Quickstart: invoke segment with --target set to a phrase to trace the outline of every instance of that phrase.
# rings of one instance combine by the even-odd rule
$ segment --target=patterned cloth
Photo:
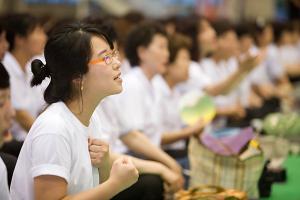
[[[204,185],[215,185],[220,186],[227,189],[237,189],[246,192],[249,198],[258,198],[258,181],[262,172],[264,161],[263,155],[262,154],[254,156],[242,161],[236,156],[223,156],[216,154],[208,149],[198,142],[198,139],[192,138],[189,144],[189,157],[191,170],[190,187],[194,187]]]

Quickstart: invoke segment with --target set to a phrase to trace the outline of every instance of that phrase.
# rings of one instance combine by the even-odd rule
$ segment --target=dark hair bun
[[[45,66],[42,61],[38,59],[34,59],[31,64],[31,68],[33,75],[33,79],[31,81],[31,86],[35,86],[41,84],[43,80],[47,77],[50,77],[50,73],[46,64]]]

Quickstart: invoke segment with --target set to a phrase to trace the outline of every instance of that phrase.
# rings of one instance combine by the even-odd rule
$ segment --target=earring
[[[83,78],[81,76],[80,87],[81,92],[82,92],[84,88],[83,85]]]

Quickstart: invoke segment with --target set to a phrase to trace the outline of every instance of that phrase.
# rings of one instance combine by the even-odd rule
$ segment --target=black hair
[[[168,46],[170,54],[169,59],[169,63],[173,63],[175,61],[179,51],[182,49],[187,49],[189,51],[191,47],[191,39],[186,36],[182,34],[177,33],[169,37],[169,44]]]
[[[0,89],[6,89],[10,87],[9,76],[8,72],[7,71],[2,63],[0,63]]]
[[[292,33],[293,31],[293,26],[292,28],[291,24],[278,22],[277,23],[273,23],[274,33],[274,39],[275,43],[279,43],[284,33]]]
[[[213,25],[214,28],[218,37],[222,37],[223,36],[230,31],[235,31],[234,28],[234,27],[229,21],[225,20],[219,20],[221,21],[214,22]]]
[[[0,21],[0,33],[1,35],[4,30],[3,25],[1,21],[1,18]]]
[[[39,85],[46,77],[50,77],[50,83],[45,91],[44,96],[45,101],[49,104],[61,101],[65,102],[74,98],[75,93],[72,81],[77,78],[81,77],[88,72],[88,63],[91,57],[92,52],[91,47],[91,40],[92,36],[102,37],[108,44],[110,48],[113,49],[113,44],[111,40],[95,26],[77,22],[58,27],[52,31],[45,47],[45,58],[46,62],[45,66],[40,60],[34,60],[31,65],[34,76],[31,82],[31,86]]]
[[[191,59],[195,61],[199,61],[201,58],[200,59],[201,50],[201,46],[199,46],[198,38],[198,34],[204,31],[203,30],[202,22],[206,21],[209,23],[211,23],[208,19],[202,16],[197,16],[199,15],[192,14],[192,15],[184,17],[178,18],[177,20],[176,31],[183,34],[188,36],[192,41],[191,45],[192,45],[190,49]],[[204,55],[207,56],[209,55]]]
[[[124,19],[129,22],[133,24],[138,24],[145,20],[145,16],[143,15],[144,14],[138,11],[131,11],[129,12],[123,16]]]
[[[246,36],[250,37],[254,37],[254,29],[253,24],[245,22],[245,23],[238,24],[235,28],[238,38],[241,38]]]
[[[139,47],[144,46],[142,47],[147,47],[152,41],[155,35],[158,34],[165,36],[167,39],[167,35],[164,29],[159,23],[151,22],[147,22],[139,24],[132,29],[128,35],[125,45],[125,53],[132,67],[139,65],[140,63],[140,59],[137,52],[138,48]]]
[[[39,23],[38,19],[31,15],[26,13],[21,13],[23,14],[15,14],[4,17],[5,22],[4,23],[5,28],[6,32],[6,37],[9,44],[9,51],[12,51],[15,47],[15,38],[17,35],[20,36],[25,37],[33,31],[38,25],[39,27]]]
[[[113,42],[117,41],[117,35],[116,31],[114,27],[113,20],[111,19],[107,19],[102,17],[98,15],[92,15],[87,17],[82,20],[85,23],[94,25],[98,28],[110,38]]]
[[[193,16],[189,16],[182,18],[178,19],[176,29],[177,32],[187,35],[192,39],[192,45],[190,51],[191,56],[192,60],[198,61],[200,58],[200,48],[198,44],[198,34],[200,31],[200,27],[198,23],[202,19],[197,16],[191,15]]]
[[[255,20],[257,21],[253,23],[254,25],[253,24],[254,30],[254,37],[256,44],[259,44],[259,39],[263,33],[266,29],[266,28],[271,26],[273,29],[272,23],[270,22],[259,20]]]

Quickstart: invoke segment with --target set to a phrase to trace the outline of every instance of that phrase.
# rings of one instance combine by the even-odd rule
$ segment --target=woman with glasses
[[[34,76],[31,83],[33,86],[38,85],[48,76],[51,81],[44,94],[45,101],[50,105],[37,119],[30,130],[20,153],[12,180],[11,191],[12,199],[41,199],[45,200],[74,199],[94,200],[99,199],[110,199],[118,193],[133,184],[138,179],[138,172],[129,158],[118,158],[111,166],[108,145],[97,139],[88,137],[88,129],[90,118],[96,107],[104,97],[121,92],[122,88],[122,81],[120,77],[120,63],[116,56],[117,52],[112,52],[113,46],[112,41],[93,26],[75,23],[55,29],[51,34],[45,48],[45,65],[39,60],[32,61],[32,69]],[[98,168],[98,173],[91,172],[93,166]]]

